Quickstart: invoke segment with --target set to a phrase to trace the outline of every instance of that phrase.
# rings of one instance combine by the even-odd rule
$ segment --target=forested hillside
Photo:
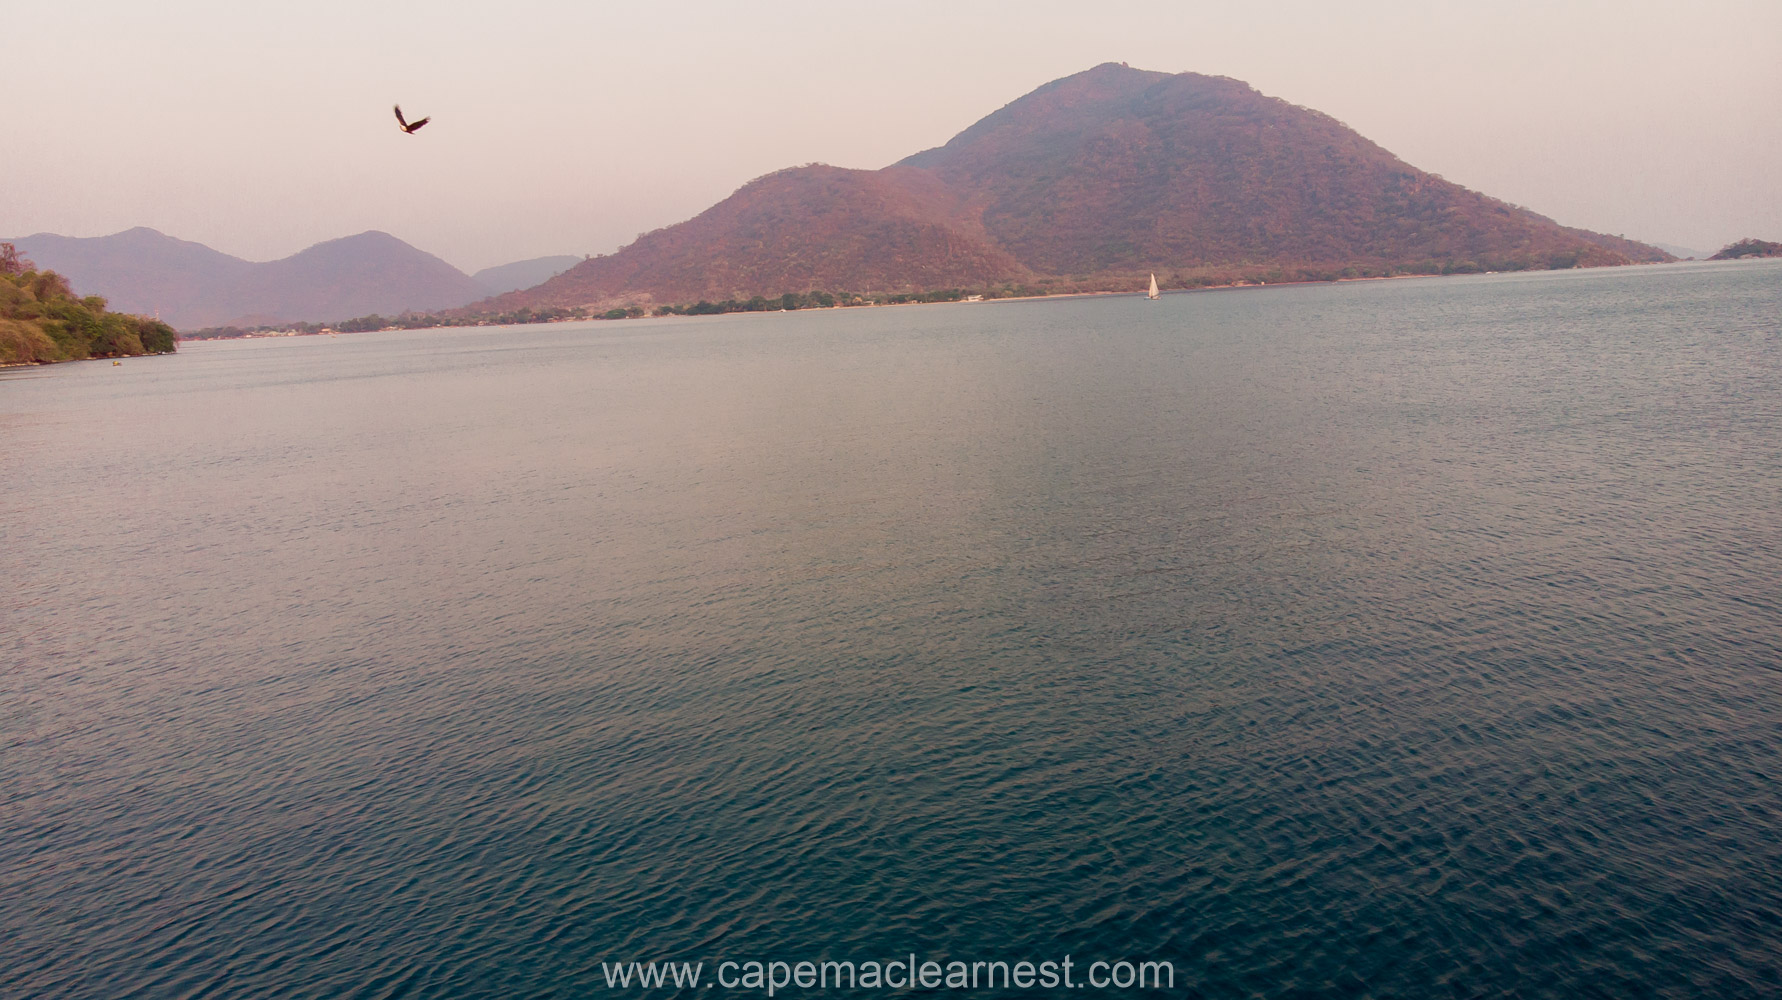
[[[30,261],[19,256],[12,244],[0,244],[0,363],[14,364],[174,352],[176,348],[174,328],[154,319],[107,311],[105,299],[99,296],[76,297],[66,278],[52,271],[38,271]]]

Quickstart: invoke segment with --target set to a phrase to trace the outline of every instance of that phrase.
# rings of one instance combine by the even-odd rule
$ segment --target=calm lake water
[[[703,996],[749,992],[707,987],[721,960],[1061,961],[1173,961],[1176,997],[1760,997],[1782,989],[1782,261],[1098,298],[186,345],[178,356],[0,371],[0,994],[9,997],[564,997],[671,993],[607,988],[601,962],[704,961]]]

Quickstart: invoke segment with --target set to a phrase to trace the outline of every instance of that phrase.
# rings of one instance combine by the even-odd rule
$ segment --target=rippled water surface
[[[178,356],[0,372],[0,994],[9,997],[565,997],[607,993],[601,962],[839,959],[1041,960],[1168,959],[1181,996],[1759,997],[1782,986],[1782,261],[1112,298],[861,310],[187,345]]]

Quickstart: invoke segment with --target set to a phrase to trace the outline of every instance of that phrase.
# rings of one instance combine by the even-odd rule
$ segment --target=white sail
[[[1148,294],[1148,299],[1155,300],[1160,298],[1160,294],[1158,285],[1153,272],[1150,277],[1150,282]]]

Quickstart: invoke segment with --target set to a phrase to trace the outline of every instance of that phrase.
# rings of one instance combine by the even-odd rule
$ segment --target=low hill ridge
[[[1769,242],[1749,237],[1728,245],[1707,259],[1714,260],[1731,260],[1756,257],[1782,257],[1782,243]]]

